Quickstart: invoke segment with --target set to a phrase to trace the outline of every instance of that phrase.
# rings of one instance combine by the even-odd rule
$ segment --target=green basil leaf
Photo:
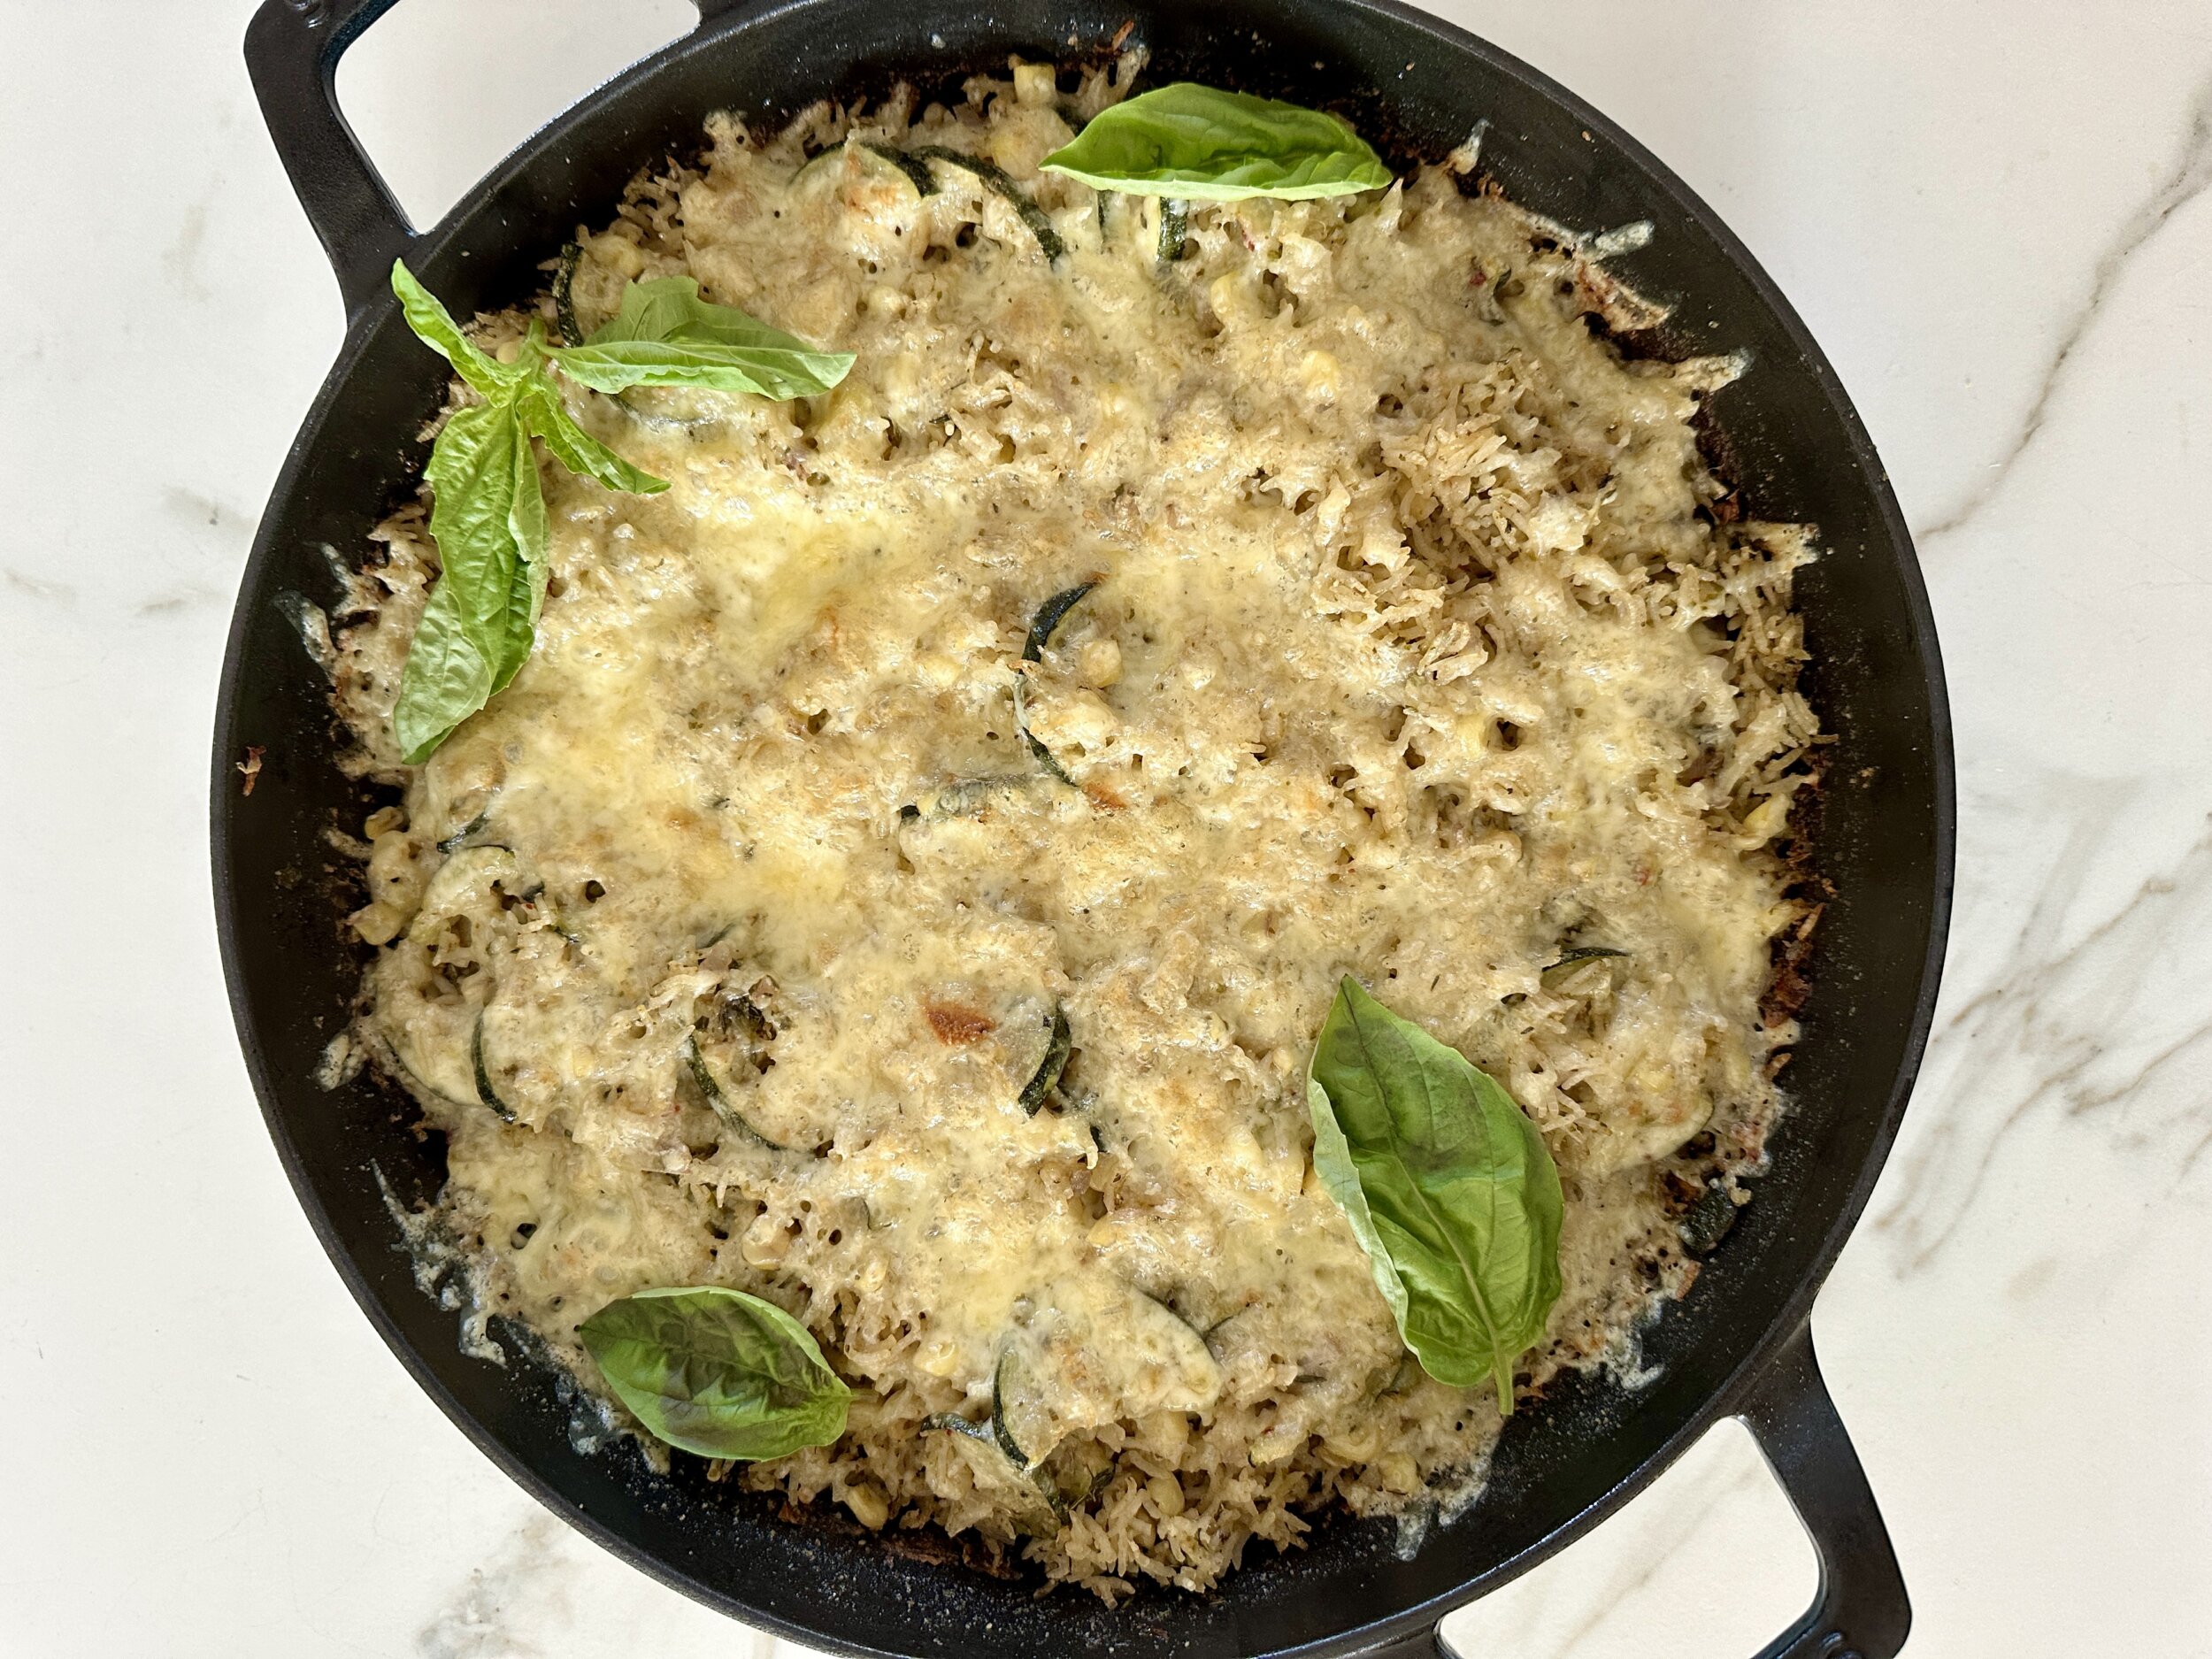
[[[1351,1222],[1407,1345],[1432,1377],[1463,1387],[1494,1379],[1502,1412],[1511,1413],[1513,1360],[1540,1338],[1562,1286],[1557,1252],[1563,1203],[1557,1171],[1540,1133],[1499,1084],[1416,1025],[1394,1014],[1348,978],[1343,980],[1317,1040],[1307,1081],[1316,1171]]]
[[[1387,188],[1393,177],[1376,153],[1348,124],[1333,115],[1285,103],[1187,83],[1174,83],[1110,107],[1093,119],[1072,142],[1043,159],[1041,168],[1066,174],[1100,189],[1187,199],[1231,200],[1259,196],[1301,200]]]
[[[610,394],[636,387],[699,387],[786,400],[824,393],[842,380],[854,361],[852,354],[821,351],[737,310],[700,300],[694,279],[670,277],[628,285],[618,316],[577,347],[552,348],[547,354],[564,373],[585,386]]]
[[[612,490],[642,494],[664,490],[668,484],[631,465],[582,428],[570,415],[545,365],[557,356],[534,320],[514,365],[502,364],[472,345],[443,306],[396,260],[390,280],[411,330],[448,360],[486,402],[454,411],[437,437],[424,476],[434,493],[431,527],[442,568],[411,646],[393,718],[396,738],[407,764],[420,764],[462,723],[511,683],[528,657],[547,591],[549,524],[532,439],[536,436],[565,467]],[[744,327],[773,335],[741,314],[699,303],[689,281],[672,280],[647,298],[644,326],[680,330]],[[557,308],[565,303],[572,266],[565,262]],[[626,295],[625,315],[639,320]]]
[[[565,408],[557,388],[542,377],[534,378],[518,390],[517,411],[526,431],[544,442],[549,453],[572,473],[590,478],[610,490],[638,494],[659,493],[669,488],[668,481],[636,468],[581,427]]]
[[[442,582],[432,590],[410,645],[393,718],[394,736],[407,764],[417,764],[427,757],[465,718],[482,707],[490,695],[498,669],[473,628],[461,616],[455,589]]]
[[[529,650],[544,591],[545,509],[533,452],[511,406],[503,403],[471,405],[454,412],[440,433],[424,476],[434,493],[430,525],[442,569],[411,648],[394,716],[395,733],[407,764],[418,764],[518,672]]]
[[[534,628],[541,614],[547,588],[549,527],[535,457],[527,431],[518,415],[511,415],[511,438],[510,494],[507,526],[517,556],[504,618],[503,650],[495,679],[494,695],[506,687],[518,672],[534,642]]]
[[[709,1457],[757,1461],[834,1441],[845,1430],[850,1391],[830,1368],[806,1327],[777,1306],[753,1295],[724,1287],[672,1287],[648,1290],[609,1304],[583,1322],[578,1333],[612,1389],[650,1433],[670,1445]]]
[[[488,400],[497,401],[525,373],[520,367],[499,363],[470,342],[443,305],[424,288],[402,261],[395,260],[389,280],[410,328],[425,342],[447,358],[464,380]]]

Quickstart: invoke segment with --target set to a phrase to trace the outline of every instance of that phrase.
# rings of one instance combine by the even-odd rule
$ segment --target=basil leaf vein
[[[651,1434],[671,1446],[709,1457],[755,1462],[835,1441],[845,1430],[851,1390],[833,1372],[807,1327],[770,1302],[726,1286],[653,1288],[610,1303],[584,1321],[578,1333],[615,1394]]]
[[[1071,142],[1045,157],[1041,169],[1060,173],[1101,189],[1183,199],[1232,200],[1262,196],[1301,200],[1387,188],[1394,177],[1372,149],[1340,117],[1294,104],[1179,81],[1110,106],[1089,121]]]
[[[1347,977],[1324,1023],[1309,1071],[1308,1102],[1315,1134],[1315,1171],[1348,1218],[1408,1348],[1431,1376],[1456,1387],[1494,1379],[1502,1412],[1511,1413],[1513,1361],[1539,1339],[1563,1286],[1557,1254],[1563,1203],[1557,1171],[1540,1133],[1501,1085],[1413,1023],[1396,1016]]]

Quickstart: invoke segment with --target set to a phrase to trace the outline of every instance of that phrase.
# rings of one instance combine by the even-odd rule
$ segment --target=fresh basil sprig
[[[1259,196],[1301,200],[1387,188],[1393,176],[1371,148],[1345,122],[1333,115],[1289,104],[1179,81],[1114,104],[1093,118],[1071,142],[1045,157],[1040,165],[1105,190],[1180,199],[1231,200]]]
[[[835,1441],[845,1430],[851,1390],[832,1371],[807,1328],[775,1304],[732,1288],[709,1286],[649,1289],[608,1304],[582,1323],[578,1333],[616,1394],[652,1435],[672,1446],[708,1457],[755,1462]]]
[[[593,437],[570,415],[550,371],[557,368],[580,384],[610,393],[637,386],[691,386],[786,399],[821,393],[839,383],[854,361],[849,354],[821,352],[735,310],[701,301],[692,279],[671,277],[626,287],[618,315],[579,347],[552,346],[534,319],[513,364],[501,363],[472,344],[442,305],[396,260],[390,279],[411,330],[443,357],[485,402],[456,411],[440,432],[425,472],[434,495],[430,526],[442,567],[411,644],[393,718],[395,736],[406,764],[419,764],[515,676],[532,648],[546,588],[547,517],[532,438],[567,468],[614,491],[648,495],[668,488]]]
[[[1459,1387],[1494,1379],[1502,1412],[1511,1413],[1513,1361],[1540,1338],[1562,1285],[1557,1253],[1563,1206],[1559,1176],[1541,1135],[1504,1088],[1453,1049],[1389,1010],[1347,977],[1324,1023],[1308,1075],[1316,1171],[1352,1225],[1406,1344],[1430,1376]]]

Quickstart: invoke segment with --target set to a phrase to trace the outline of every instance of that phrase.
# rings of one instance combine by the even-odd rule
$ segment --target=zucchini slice
[[[994,1371],[993,1383],[993,1413],[990,1422],[992,1432],[1000,1448],[1016,1467],[1026,1472],[1034,1467],[1006,1423],[1005,1402],[1006,1387],[1010,1369],[1014,1363],[1012,1349],[1002,1349]]]
[[[715,399],[730,396],[699,388],[659,388],[636,387],[613,395],[612,400],[630,419],[649,429],[666,433],[695,434],[726,422],[727,411],[715,404]],[[641,405],[634,399],[639,392],[652,395],[661,402],[680,407],[704,408],[707,412],[690,414],[664,413]]]
[[[1015,1476],[1032,1486],[1047,1505],[1056,1523],[1064,1525],[1071,1517],[1067,1501],[1042,1470],[1032,1470],[1025,1466],[1017,1453],[1009,1449],[1010,1442],[1001,1432],[997,1415],[980,1424],[954,1413],[934,1413],[925,1418],[920,1427],[925,1431],[947,1431],[994,1449],[1007,1462]],[[1103,1487],[1094,1483],[1093,1493]]]
[[[977,177],[987,188],[1010,204],[1035,238],[1048,264],[1056,262],[1065,252],[1065,244],[1049,219],[1017,182],[993,161],[941,145],[926,145],[905,152],[909,157],[941,162],[962,168]]]
[[[1050,1447],[1033,1459],[1020,1446],[1013,1425],[1009,1423],[1009,1384],[1014,1384],[1014,1410],[1024,1410],[1018,1394],[1027,1374],[1010,1345],[1002,1348],[994,1372],[991,1431],[998,1448],[1012,1465],[1028,1479],[1046,1502],[1056,1521],[1064,1524],[1069,1518],[1068,1502],[1041,1466]],[[1043,1424],[1032,1421],[1028,1426],[1041,1429]]]
[[[484,1050],[484,1015],[480,1012],[472,1028],[471,1045],[471,1059],[475,1089],[480,1101],[505,1123],[513,1124],[519,1122],[517,1114],[497,1094],[491,1081]]]
[[[430,1068],[422,1064],[421,1056],[403,1047],[396,1033],[388,1031],[384,1033],[392,1062],[402,1075],[401,1080],[423,1094],[443,1102],[456,1110],[463,1110],[470,1102],[467,1091],[442,1086],[429,1076]]]
[[[926,164],[915,157],[879,141],[861,140],[856,146],[861,152],[888,165],[912,185],[919,197],[937,193],[937,186]],[[849,143],[848,140],[839,140],[810,157],[793,176],[790,183],[795,186],[820,163],[844,151]]]
[[[681,1061],[693,1083],[722,1123],[746,1138],[770,1149],[787,1151],[791,1149],[766,1136],[741,1115],[716,1076],[698,1045],[695,1034],[687,1034],[680,1050]]]
[[[409,933],[411,939],[427,940],[444,918],[490,903],[489,890],[496,885],[513,896],[521,896],[527,884],[522,880],[520,862],[511,849],[495,842],[461,848],[449,856],[431,877]]]
[[[1002,773],[960,780],[923,797],[910,809],[902,809],[902,816],[935,819],[972,817],[979,813],[996,796],[1028,789],[1036,783],[1033,773]]]
[[[1042,1061],[1017,1099],[1026,1116],[1034,1118],[1064,1074],[1071,1049],[1071,1030],[1064,1007],[1056,1002],[1049,1019],[1048,1044]]]
[[[937,193],[938,187],[925,161],[887,144],[872,141],[863,141],[864,150],[897,167],[913,184],[918,196],[925,197]]]
[[[1030,732],[1027,721],[1027,677],[1025,672],[1017,672],[1013,689],[1013,704],[1018,727],[1031,754],[1049,774],[1061,782],[1073,787],[1074,781],[1044,743]]]
[[[941,1430],[955,1432],[973,1440],[995,1447],[997,1442],[990,1422],[978,1423],[954,1413],[934,1413],[924,1417],[921,1426],[925,1432]]]

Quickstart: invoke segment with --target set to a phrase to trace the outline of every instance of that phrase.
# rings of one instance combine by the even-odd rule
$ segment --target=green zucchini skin
[[[435,843],[438,852],[449,856],[470,843],[471,838],[480,833],[488,826],[489,815],[488,809],[479,813],[460,829]]]
[[[727,1126],[764,1148],[780,1151],[792,1149],[764,1134],[738,1111],[717,1082],[698,1046],[695,1035],[686,1035],[680,1052],[682,1062],[691,1079],[715,1114]]]
[[[956,1432],[979,1442],[997,1445],[990,1423],[977,1423],[954,1413],[933,1413],[924,1418],[921,1426],[925,1432],[940,1430]]]
[[[989,1423],[992,1433],[1000,1449],[1017,1468],[1027,1474],[1034,1466],[1005,1425],[1003,1401],[1006,1374],[1012,1357],[1011,1349],[1002,1349],[994,1371],[993,1382],[993,1414]]]
[[[1044,602],[1034,615],[1025,642],[1023,661],[1041,663],[1043,650],[1069,611],[1099,585],[1097,580],[1091,580],[1058,592]]]
[[[581,260],[581,248],[577,242],[570,242],[563,246],[552,288],[557,328],[563,344],[570,347],[581,346],[586,342],[572,303],[572,283]]]
[[[1041,663],[1043,651],[1069,611],[1098,586],[1096,579],[1056,593],[1039,608],[1032,621],[1023,651],[1024,663]],[[1018,730],[1033,757],[1055,778],[1073,787],[1073,780],[1044,744],[1029,731],[1026,719],[1026,674],[1018,673],[1014,687],[1015,711]]]
[[[863,141],[863,147],[872,153],[898,167],[914,185],[918,196],[926,197],[937,193],[938,187],[925,161],[891,146],[872,141]]]
[[[497,1094],[491,1081],[484,1051],[484,1018],[480,1013],[472,1028],[471,1055],[475,1088],[480,1101],[505,1123],[515,1124],[519,1121],[517,1114]]]
[[[1540,973],[1545,975],[1591,960],[1607,958],[1625,958],[1630,953],[1618,949],[1599,946],[1575,947],[1565,950],[1559,958],[1541,970]]]
[[[1053,778],[1073,787],[1073,780],[1047,747],[1029,731],[1026,719],[1027,702],[1026,693],[1027,680],[1025,674],[1018,674],[1015,680],[1013,696],[1017,724],[1026,746],[1033,757]]]
[[[1025,1115],[1034,1118],[1060,1080],[1071,1052],[1071,1029],[1064,1007],[1056,1002],[1050,1019],[1047,1050],[1037,1070],[1021,1091],[1017,1100]]]
[[[1010,175],[989,160],[943,146],[928,144],[904,153],[911,157],[941,162],[967,170],[1012,206],[1035,238],[1048,264],[1056,263],[1065,252],[1065,244],[1048,218]]]
[[[1185,257],[1185,244],[1188,236],[1188,204],[1179,199],[1162,198],[1157,257],[1161,264],[1176,262]]]

